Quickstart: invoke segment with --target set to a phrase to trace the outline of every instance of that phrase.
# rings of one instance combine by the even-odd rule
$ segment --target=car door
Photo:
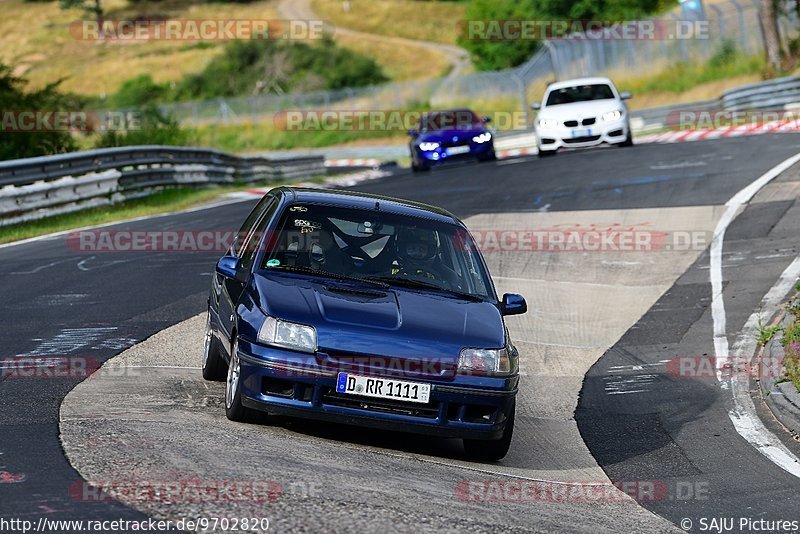
[[[251,272],[252,266],[264,229],[277,208],[278,202],[276,197],[272,195],[266,195],[249,215],[234,239],[228,254],[239,258],[241,278],[228,278],[218,273],[214,275],[213,299],[216,304],[220,328],[227,339],[221,339],[223,346],[228,350],[231,345],[231,335],[235,322],[235,310],[248,281]]]

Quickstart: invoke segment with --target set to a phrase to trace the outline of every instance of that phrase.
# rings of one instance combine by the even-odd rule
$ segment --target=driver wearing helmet
[[[418,278],[442,281],[446,281],[437,265],[440,247],[439,237],[436,232],[417,228],[403,228],[398,231],[396,246],[398,255],[397,264],[392,270],[392,274],[396,274]]]

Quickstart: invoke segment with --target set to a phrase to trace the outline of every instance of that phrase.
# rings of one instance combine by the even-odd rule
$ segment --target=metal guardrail
[[[635,111],[630,113],[632,129],[638,133],[645,133],[675,126],[678,122],[677,112],[718,111],[783,110],[788,109],[800,103],[800,77],[785,77],[747,85],[725,91],[719,99],[687,103]]]
[[[0,226],[16,223],[151,194],[166,186],[179,185],[203,186],[230,183],[266,182],[325,173],[324,156],[307,156],[282,159],[269,159],[261,157],[241,157],[215,150],[160,146],[135,146],[94,150],[58,155],[12,160],[0,162]]]

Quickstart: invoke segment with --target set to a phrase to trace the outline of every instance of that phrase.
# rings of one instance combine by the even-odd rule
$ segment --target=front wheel
[[[618,146],[623,147],[628,147],[633,146],[632,132],[629,129],[626,139],[621,144],[620,142]]]
[[[556,154],[557,150],[541,150],[541,148],[538,152],[538,157],[541,158],[552,156]]]
[[[478,440],[464,439],[463,443],[466,454],[471,459],[477,461],[487,461],[491,462],[500,460],[507,455],[512,440],[515,418],[515,405],[514,405],[508,418],[501,438],[494,440]]]
[[[226,385],[225,405],[226,409],[226,416],[229,420],[239,422],[244,422],[248,414],[248,409],[242,405],[241,398],[241,367],[238,352],[238,340],[235,340],[231,351],[230,362],[228,366],[228,371]]]

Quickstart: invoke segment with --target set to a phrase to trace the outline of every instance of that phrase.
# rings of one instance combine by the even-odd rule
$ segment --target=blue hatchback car
[[[467,159],[482,161],[496,160],[493,133],[486,125],[490,121],[488,117],[481,118],[470,109],[454,109],[456,110],[436,111],[424,114],[416,128],[409,131],[411,138],[409,143],[412,170],[416,172],[429,170],[431,167],[451,162]]]
[[[498,460],[507,453],[512,437],[518,381],[518,354],[505,327],[503,316],[523,313],[528,309],[522,296],[508,293],[498,300],[483,258],[464,224],[445,210],[413,202],[358,193],[281,187],[267,192],[247,218],[227,254],[218,261],[210,294],[202,373],[207,380],[226,380],[226,415],[230,420],[245,421],[250,410],[447,437],[462,438],[467,455],[480,460]]]

